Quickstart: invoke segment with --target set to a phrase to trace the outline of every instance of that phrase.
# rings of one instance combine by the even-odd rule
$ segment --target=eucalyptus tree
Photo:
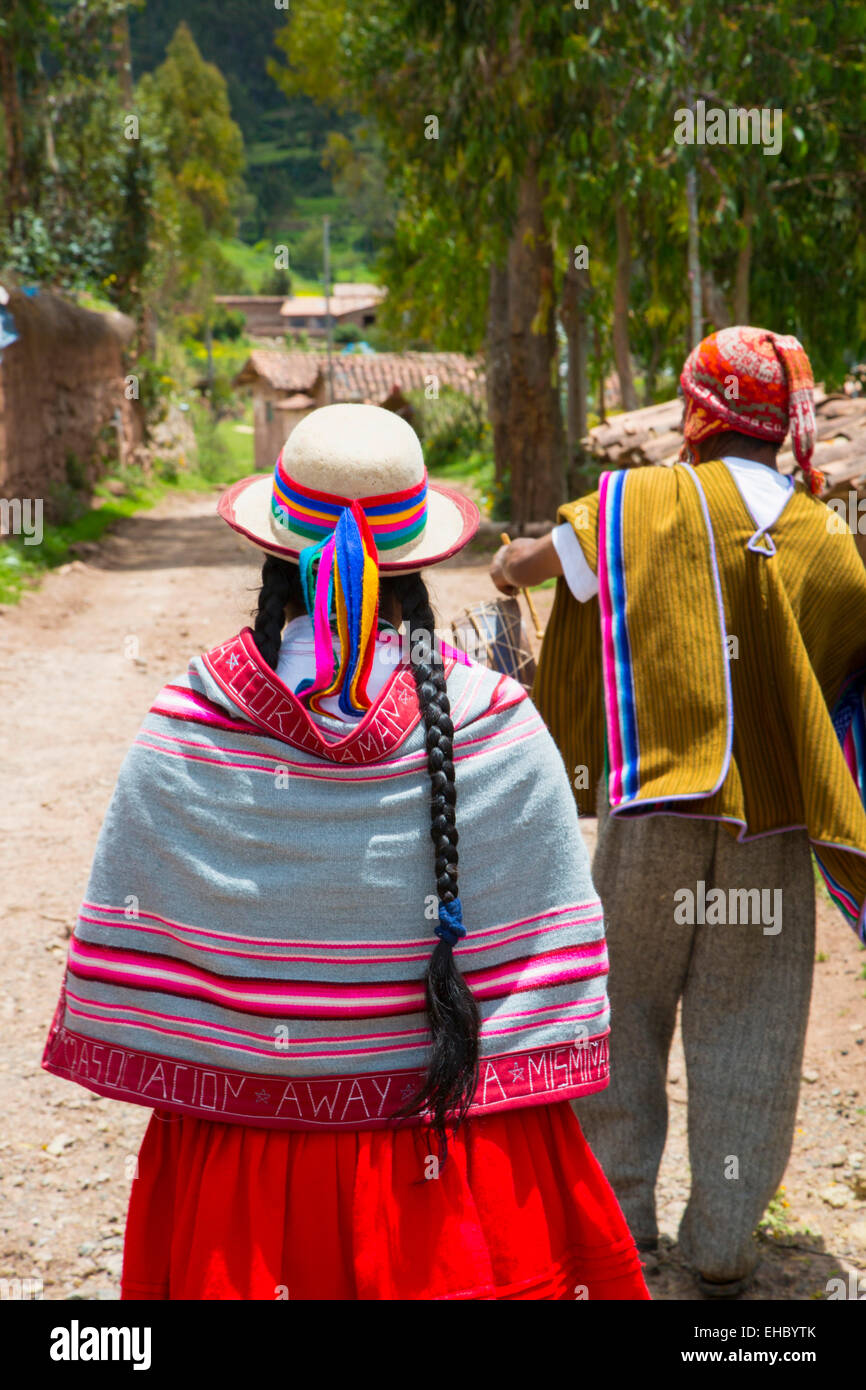
[[[544,183],[566,108],[562,85],[562,41],[576,21],[574,7],[561,3],[531,4],[526,0],[391,0],[372,8],[353,0],[316,1],[291,14],[281,43],[290,59],[283,85],[344,106],[349,101],[377,123],[392,180],[404,196],[389,266],[402,269],[400,302],[416,330],[419,318],[446,332],[463,318],[472,345],[482,326],[474,315],[487,297],[487,341],[507,344],[507,351],[489,353],[492,417],[501,473],[509,474],[513,519],[518,525],[550,516],[564,495],[565,452],[557,373],[556,294],[552,244],[544,209]],[[414,276],[408,261],[417,256]]]

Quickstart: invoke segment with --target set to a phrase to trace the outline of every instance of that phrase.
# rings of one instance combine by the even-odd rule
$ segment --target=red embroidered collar
[[[336,740],[327,737],[295,694],[264,661],[256,646],[251,628],[246,627],[237,635],[202,656],[203,663],[222,689],[252,722],[277,739],[331,761],[362,764],[377,761],[403,743],[419,721],[420,715],[414,679],[408,666],[399,664],[370,708],[345,737]],[[445,658],[446,676],[454,663],[452,658]]]

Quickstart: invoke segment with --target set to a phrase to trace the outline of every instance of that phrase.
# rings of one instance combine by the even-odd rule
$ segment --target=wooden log
[[[671,430],[651,440],[647,441],[642,450],[645,460],[649,464],[660,463],[678,454],[683,442],[683,437],[679,430]]]
[[[816,404],[816,415],[822,417],[833,417],[863,414],[866,410],[866,398],[860,397],[850,397],[842,393],[835,393],[824,397],[822,401]]]
[[[583,442],[584,446],[594,453],[606,450],[613,442],[668,430],[679,421],[682,405],[678,399],[669,401],[612,417],[602,424],[593,427]]]
[[[585,450],[604,468],[622,468],[670,464],[676,461],[682,442],[680,430],[682,403],[678,398],[667,402],[616,416],[592,430],[583,442]],[[850,397],[841,392],[826,394],[821,387],[815,389],[816,417],[816,446],[814,458],[816,467],[826,472],[828,487],[857,477],[866,472],[866,397]],[[779,471],[790,475],[797,470],[791,447],[787,444],[779,454]]]

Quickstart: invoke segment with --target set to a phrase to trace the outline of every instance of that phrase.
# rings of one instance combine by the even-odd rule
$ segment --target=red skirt
[[[143,1141],[128,1212],[121,1296],[127,1300],[221,1300],[644,1299],[649,1297],[634,1243],[611,1189],[586,1142],[568,1101],[470,1119],[452,1140],[440,1172],[423,1129],[416,1126],[369,1131],[311,1133],[248,1127],[154,1112]]]

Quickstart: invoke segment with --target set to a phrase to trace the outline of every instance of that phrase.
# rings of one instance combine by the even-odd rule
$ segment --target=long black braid
[[[424,725],[431,793],[431,835],[434,844],[437,896],[441,904],[453,903],[458,894],[458,834],[456,822],[456,788],[453,755],[453,729],[444,671],[435,649],[435,621],[424,582],[418,573],[382,579],[381,594],[393,596],[399,604],[407,631],[411,666]],[[457,1129],[471,1104],[477,1082],[480,1022],[477,1004],[455,962],[451,942],[439,938],[430,958],[425,981],[426,1010],[432,1037],[431,1055],[426,1076],[419,1090],[398,1113],[400,1119],[426,1114],[443,1156],[447,1150],[447,1133]],[[305,610],[298,566],[270,556],[265,560],[253,632],[260,654],[272,669],[276,668],[287,603]]]
[[[435,622],[425,584],[417,573],[384,581],[399,601],[408,632],[412,670],[424,724],[431,793],[431,836],[434,841],[437,894],[440,904],[452,903],[458,895],[458,833],[456,823],[456,788],[453,755],[453,726],[444,672],[434,646]],[[426,1009],[432,1036],[432,1048],[426,1076],[416,1096],[398,1113],[405,1117],[426,1113],[443,1157],[447,1150],[447,1131],[460,1125],[472,1101],[477,1082],[480,1020],[476,1002],[454,960],[452,944],[440,937],[429,961],[426,977]],[[418,661],[416,642],[430,658]]]
[[[290,602],[303,609],[304,603],[298,567],[268,554],[262,568],[262,581],[253,627],[254,639],[263,659],[272,669],[276,669],[281,643],[282,630],[286,619],[286,607]]]

